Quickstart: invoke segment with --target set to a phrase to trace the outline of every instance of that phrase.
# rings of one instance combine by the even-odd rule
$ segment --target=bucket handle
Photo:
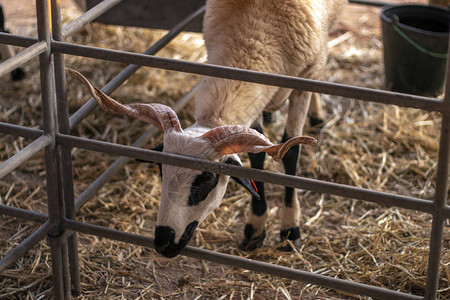
[[[447,53],[439,53],[426,49],[420,45],[416,42],[398,27],[397,24],[399,24],[399,19],[397,15],[393,15],[393,18],[391,19],[393,28],[397,33],[414,47],[421,52],[425,54],[435,58],[445,59],[449,58]]]

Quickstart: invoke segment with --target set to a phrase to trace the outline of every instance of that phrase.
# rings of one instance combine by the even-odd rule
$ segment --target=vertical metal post
[[[69,117],[69,113],[67,101],[64,55],[60,53],[54,53],[56,98],[57,105],[56,109],[59,133],[70,134]],[[61,195],[64,202],[65,210],[65,217],[69,219],[75,219],[74,193],[72,172],[71,147],[58,146],[60,162],[59,162],[62,185],[62,191]],[[70,280],[72,287],[72,294],[75,296],[81,294],[81,287],[79,270],[78,249],[78,235],[75,231],[67,240],[68,264],[70,272]],[[52,25],[53,39],[59,41],[63,41],[60,0],[52,0]]]
[[[436,189],[434,201],[434,206],[429,255],[427,275],[427,285],[425,299],[429,300],[437,298],[438,285],[439,281],[440,265],[442,253],[443,235],[445,219],[444,210],[447,200],[450,159],[450,60],[447,60],[447,66],[444,104],[447,108],[442,114],[442,122],[440,140],[436,181]],[[450,46],[449,51],[450,54]]]
[[[44,41],[47,45],[47,50],[40,55],[40,73],[41,87],[42,109],[42,118],[44,133],[52,138],[52,143],[45,148],[46,179],[47,187],[47,197],[49,221],[55,225],[55,229],[49,235],[51,250],[53,287],[55,299],[65,299],[63,276],[64,278],[63,263],[63,256],[61,244],[58,238],[61,235],[63,222],[62,215],[62,207],[59,200],[59,175],[56,142],[56,132],[57,128],[55,112],[56,105],[55,99],[53,61],[51,50],[51,42],[50,29],[51,25],[49,7],[49,0],[36,0],[36,6],[38,37],[40,41]]]

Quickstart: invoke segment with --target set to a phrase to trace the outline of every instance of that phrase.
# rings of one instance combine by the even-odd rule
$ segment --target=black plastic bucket
[[[421,95],[436,96],[443,93],[449,40],[450,16],[449,10],[443,7],[420,5],[390,5],[382,8],[381,16],[386,84],[387,89],[399,92]]]

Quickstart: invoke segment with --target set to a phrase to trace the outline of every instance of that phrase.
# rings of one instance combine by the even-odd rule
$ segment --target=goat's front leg
[[[244,239],[239,247],[244,250],[254,250],[262,245],[266,235],[265,228],[265,224],[267,217],[267,206],[264,191],[264,182],[255,182],[260,198],[260,200],[252,196],[251,204],[248,219],[244,231]],[[249,153],[249,156],[252,168],[264,170],[264,162],[266,154],[262,152],[257,154]],[[263,129],[261,125],[253,126],[258,132],[263,133]]]
[[[300,208],[296,188],[285,187],[285,195],[282,210],[282,227],[280,233],[281,240],[289,240],[293,243],[295,247],[299,247],[300,243]],[[294,90],[290,96],[288,117],[287,120],[286,129],[282,141],[282,143],[292,137],[302,135],[303,129],[307,115],[311,97],[311,92],[303,92]],[[296,175],[299,156],[301,148],[299,144],[291,148],[282,159],[286,174],[291,175]],[[291,246],[287,245],[283,250],[292,250]]]
[[[322,109],[320,99],[320,95],[317,93],[312,93],[309,109],[309,115],[308,113],[310,125],[313,127],[322,127],[324,124]]]

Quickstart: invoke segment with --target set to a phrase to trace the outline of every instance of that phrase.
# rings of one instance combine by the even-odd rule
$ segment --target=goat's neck
[[[223,125],[239,125],[250,126],[260,114],[271,98],[274,94],[276,89],[272,87],[261,85],[224,79],[206,77],[202,82],[196,100],[196,108],[195,117],[198,125],[200,126],[212,128]]]

